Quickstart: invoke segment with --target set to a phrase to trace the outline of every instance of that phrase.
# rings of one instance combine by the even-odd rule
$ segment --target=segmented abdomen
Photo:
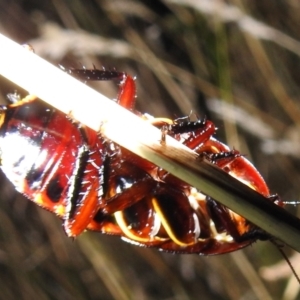
[[[55,213],[65,220],[64,226],[67,233],[72,222],[73,224],[73,235],[77,233],[75,218],[81,206],[87,205],[87,200],[94,203],[95,208],[93,213],[95,214],[98,201],[101,196],[101,176],[99,176],[99,170],[103,163],[102,158],[103,148],[95,132],[85,129],[80,130],[78,126],[61,113],[49,108],[39,101],[35,101],[31,103],[9,108],[6,112],[4,121],[1,127],[1,155],[2,169],[6,175],[15,186],[17,190],[42,207]],[[82,226],[86,227],[93,215],[89,215],[82,224],[79,224],[79,231],[82,231]]]

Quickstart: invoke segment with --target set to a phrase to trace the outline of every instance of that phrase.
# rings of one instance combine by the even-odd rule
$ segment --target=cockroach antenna
[[[300,286],[300,280],[299,276],[296,272],[295,269],[291,263],[288,257],[284,251],[283,250],[283,245],[279,244],[274,238],[271,238],[270,241],[278,250],[281,254],[282,256],[289,266],[296,279]]]

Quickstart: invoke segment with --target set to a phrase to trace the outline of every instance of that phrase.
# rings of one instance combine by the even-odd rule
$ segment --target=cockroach
[[[76,122],[70,117],[50,107],[40,100],[30,96],[0,108],[0,135],[1,167],[4,173],[18,191],[43,208],[54,213],[62,219],[65,232],[70,237],[76,237],[85,230],[98,231],[102,233],[121,236],[125,240],[134,244],[176,253],[197,253],[203,255],[222,254],[240,249],[259,239],[269,239],[268,235],[247,220],[198,190],[146,160],[117,145],[100,134]],[[155,118],[149,121],[162,130],[162,143],[167,133],[223,170],[277,204],[282,205],[280,199],[271,196],[267,185],[257,169],[243,156],[237,150],[233,150],[213,137],[216,129],[213,123],[206,119],[192,121],[188,118],[175,119]],[[134,110],[136,92],[134,78],[122,72],[93,69],[69,69],[68,73],[83,80],[118,80],[121,85],[116,102],[147,120],[146,116]]]

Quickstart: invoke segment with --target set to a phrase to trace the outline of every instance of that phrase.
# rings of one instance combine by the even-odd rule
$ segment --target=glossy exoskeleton
[[[0,131],[1,168],[18,191],[37,204],[62,218],[65,231],[68,236],[75,237],[87,229],[109,234],[122,236],[125,240],[141,246],[155,247],[161,250],[182,253],[197,253],[205,255],[220,254],[236,250],[248,245],[264,235],[259,234],[256,227],[241,216],[233,212],[196,189],[149,162],[108,140],[89,128],[75,122],[69,117],[33,97],[28,97],[16,103],[1,108]],[[134,112],[163,130],[163,134],[169,134],[219,167],[266,197],[270,196],[269,189],[260,174],[248,160],[212,137],[215,132],[214,124],[207,120],[191,121],[187,118],[173,120],[162,118],[150,119],[138,112]],[[128,109],[134,111],[135,85],[133,78],[124,73],[113,71],[75,69],[68,72],[84,80],[107,80],[116,79],[120,81],[120,89],[117,102]]]

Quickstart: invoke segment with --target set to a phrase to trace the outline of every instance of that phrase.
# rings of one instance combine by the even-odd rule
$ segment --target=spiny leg
[[[211,152],[207,152],[205,151],[200,153],[199,156],[200,159],[205,159],[209,161],[210,163],[215,164],[219,167],[222,168],[226,167],[226,165],[232,162],[232,161],[238,157],[242,157],[241,156],[240,152],[234,149],[233,150],[227,151],[217,152],[219,153]]]
[[[173,121],[173,124],[169,124],[162,126],[162,142],[166,141],[165,140],[165,134],[168,134],[174,136],[177,134],[183,134],[187,133],[189,135],[183,143],[191,149],[194,150],[201,149],[201,146],[205,144],[212,136],[215,132],[215,126],[211,121],[207,121],[206,118],[195,121],[190,121],[188,116],[187,118],[181,119],[177,119]],[[236,158],[241,156],[239,152],[235,149],[227,151],[220,150],[216,147],[206,147],[207,150],[199,152],[200,158],[204,158],[208,160],[208,161],[221,167],[225,166]]]
[[[72,176],[69,180],[69,185],[66,203],[67,203],[66,212],[64,218],[64,228],[68,236],[76,236],[86,229],[88,225],[95,215],[97,211],[103,196],[103,172],[103,162],[105,159],[105,152],[103,143],[100,139],[99,143],[92,146],[89,140],[89,134],[94,134],[94,133],[81,124],[72,119],[70,120],[77,129],[81,137],[82,141],[75,158],[74,168]]]
[[[135,102],[136,94],[136,89],[134,79],[129,75],[124,72],[120,72],[113,70],[112,71],[106,70],[102,70],[94,68],[95,69],[74,69],[72,68],[66,71],[71,75],[81,80],[90,81],[97,81],[102,80],[100,81],[111,80],[116,80],[120,81],[120,86],[118,95],[117,99],[117,103],[129,110],[133,110]]]
[[[206,120],[206,118],[202,119],[199,119],[195,121],[190,121],[189,117],[185,117],[183,118],[179,118],[174,120],[163,118],[157,118],[150,120],[151,124],[161,129],[162,134],[161,138],[161,142],[165,144],[166,135],[169,135],[175,138],[184,134],[190,134],[183,143],[190,148],[194,149],[198,146],[206,141],[214,134],[215,130],[214,124],[210,121]]]

